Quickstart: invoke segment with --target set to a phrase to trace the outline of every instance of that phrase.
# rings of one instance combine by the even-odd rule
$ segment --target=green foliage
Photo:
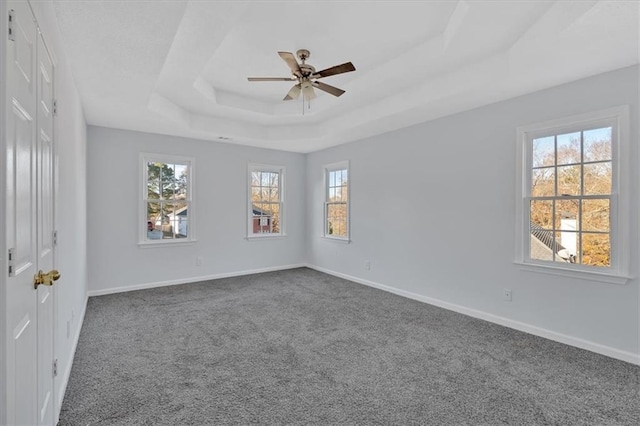
[[[185,204],[181,201],[186,199],[187,193],[187,168],[182,165],[169,164],[158,162],[149,162],[147,165],[147,197],[149,201],[147,204],[147,213],[149,220],[156,222],[160,217],[163,222],[168,215]],[[152,200],[158,200],[156,203]]]

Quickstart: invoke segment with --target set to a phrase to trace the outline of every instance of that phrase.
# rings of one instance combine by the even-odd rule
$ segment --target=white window
[[[521,194],[518,198],[518,259],[521,263],[564,271],[572,271],[624,278],[627,271],[626,249],[629,245],[624,234],[628,218],[627,200],[630,194],[620,191],[626,187],[628,148],[628,108],[616,108],[608,110],[525,127],[518,129],[520,148],[519,158],[522,168],[519,172]]]
[[[350,236],[349,215],[349,168],[348,161],[334,164],[325,167],[325,192],[324,215],[324,236],[348,241]]]
[[[141,158],[142,196],[140,227],[140,243],[168,243],[182,241],[182,242],[194,240],[193,202],[192,198],[193,190],[194,159],[182,157],[142,153]]]
[[[284,198],[283,193],[284,171],[284,167],[250,164],[249,167],[249,180],[248,221],[248,237],[283,236],[284,232],[283,214],[284,210]]]

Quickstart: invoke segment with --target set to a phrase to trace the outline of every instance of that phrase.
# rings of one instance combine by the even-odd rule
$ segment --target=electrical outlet
[[[503,300],[511,302],[512,300],[512,290],[510,289],[504,288],[503,291]]]
[[[203,261],[203,257],[202,256],[198,256],[197,258],[196,256],[196,266],[202,266]]]
[[[371,262],[368,260],[367,259],[364,263],[364,269],[366,270],[370,270],[371,266]]]

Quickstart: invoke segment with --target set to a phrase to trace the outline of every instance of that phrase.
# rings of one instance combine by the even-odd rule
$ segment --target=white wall
[[[88,130],[88,212],[89,216],[88,237],[89,294],[101,294],[147,287],[155,285],[194,281],[215,277],[303,264],[306,259],[305,159],[304,155],[221,143],[90,126]],[[197,242],[189,245],[142,248],[138,245],[139,201],[139,152],[179,155],[196,158],[194,198]],[[247,186],[248,162],[285,167],[285,215],[287,237],[273,239],[247,240]],[[202,266],[196,266],[196,257],[203,257]]]
[[[523,125],[624,104],[632,105],[632,146],[631,229],[623,230],[632,236],[631,257],[635,276],[638,257],[638,109],[638,68],[627,68],[368,139],[310,154],[307,158],[308,219],[309,223],[308,249],[310,265],[373,285],[388,286],[394,291],[508,325],[638,363],[639,314],[638,309],[638,280],[634,279],[626,285],[617,285],[521,271],[514,263],[515,218],[516,127]],[[350,180],[352,244],[338,243],[322,238],[323,220],[322,166],[342,160],[350,160]],[[502,301],[502,288],[513,289],[512,303]],[[364,270],[364,260],[371,260],[371,270]]]

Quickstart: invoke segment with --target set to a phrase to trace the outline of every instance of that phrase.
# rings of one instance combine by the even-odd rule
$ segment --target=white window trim
[[[515,263],[523,270],[594,281],[625,285],[631,277],[629,275],[629,260],[630,238],[629,232],[630,216],[630,170],[629,166],[630,146],[630,115],[628,105],[611,108],[519,127],[517,128],[516,171],[516,232]],[[529,153],[529,139],[546,134],[559,134],[583,128],[590,123],[601,123],[613,126],[612,166],[611,221],[611,268],[599,268],[582,265],[554,263],[529,259],[529,244],[530,224],[525,222],[525,212],[528,212],[527,197],[531,178],[524,176],[525,171],[529,174],[532,159]]]
[[[247,182],[247,233],[245,238],[248,240],[259,240],[280,239],[286,237],[286,223],[285,184],[285,166],[278,166],[254,163],[248,163]],[[252,181],[252,171],[260,171],[275,172],[279,173],[280,212],[280,233],[253,234]]]
[[[195,158],[182,156],[141,152],[139,155],[139,165],[140,169],[139,174],[140,185],[139,202],[139,212],[138,217],[139,225],[138,246],[141,248],[147,248],[190,245],[196,242],[195,207],[194,187],[195,183]],[[147,239],[147,208],[146,204],[147,182],[146,178],[147,174],[147,161],[155,161],[170,164],[174,163],[181,164],[187,164],[189,168],[188,184],[187,186],[190,214],[189,212],[188,231],[188,238],[151,240]]]
[[[347,244],[351,242],[350,236],[351,236],[350,210],[351,194],[351,174],[349,160],[347,160],[329,164],[323,166],[323,204],[323,223],[322,238],[336,242],[347,243]],[[347,233],[346,237],[335,236],[327,233],[327,222],[328,194],[329,174],[331,171],[347,169],[348,178],[347,183],[347,193],[348,195],[346,204],[347,210]]]

